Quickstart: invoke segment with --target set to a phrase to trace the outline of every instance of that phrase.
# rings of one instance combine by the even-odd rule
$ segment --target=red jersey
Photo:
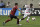
[[[14,16],[16,12],[16,11],[18,8],[18,6],[16,6],[12,9],[14,10],[11,10],[11,15],[13,15]]]

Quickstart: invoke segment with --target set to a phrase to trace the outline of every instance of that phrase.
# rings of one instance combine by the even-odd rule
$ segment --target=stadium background
[[[10,8],[13,8],[14,4],[17,3],[19,4],[19,8],[21,8],[22,9],[25,4],[31,5],[30,4],[32,3],[34,8],[37,8],[39,11],[40,12],[39,8],[40,8],[39,6],[40,0],[3,0],[3,1],[6,5],[9,1],[11,5]],[[1,2],[1,0],[0,0],[0,4]],[[23,10],[25,10],[24,8]],[[35,10],[34,9],[34,11],[35,11]],[[37,15],[37,14],[36,13],[36,15]]]
[[[34,8],[39,8],[39,4],[40,0],[32,0],[34,1],[30,0],[3,0],[5,4],[6,2],[6,5],[8,1],[9,2],[11,3],[11,9],[13,7],[15,3],[18,3],[19,4],[19,8],[20,8],[24,7],[22,6],[26,4],[30,5],[28,4],[33,3]]]

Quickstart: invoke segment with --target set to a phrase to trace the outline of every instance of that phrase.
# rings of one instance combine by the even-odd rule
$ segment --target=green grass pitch
[[[19,23],[23,25],[19,26],[16,24],[17,20],[15,19],[14,19],[11,21],[5,24],[5,26],[3,26],[2,22],[3,24],[3,20],[4,21],[10,18],[7,16],[0,16],[0,27],[40,27],[40,16],[31,16],[30,21],[29,19],[29,23],[26,22],[27,17],[26,16],[25,20],[23,20]],[[31,18],[33,17],[36,17],[36,20],[34,21],[33,22]],[[24,16],[19,16],[19,18],[22,18]]]

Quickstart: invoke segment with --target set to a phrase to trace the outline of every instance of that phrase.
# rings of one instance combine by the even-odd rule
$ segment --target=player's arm
[[[17,9],[17,10],[23,12],[19,9]]]
[[[20,9],[19,10],[17,6],[16,8],[17,10],[22,12]]]
[[[18,9],[16,10],[20,11],[22,10]]]

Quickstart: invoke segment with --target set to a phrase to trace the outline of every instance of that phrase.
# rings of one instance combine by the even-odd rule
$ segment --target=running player
[[[10,19],[7,20],[3,22],[3,26],[4,25],[8,22],[12,20],[13,18],[17,19],[17,24],[20,25],[22,24],[19,24],[19,19],[16,15],[15,17],[16,10],[17,10],[21,11],[18,9],[18,3],[15,3],[15,5],[11,11],[9,17],[10,15]]]
[[[29,5],[25,5],[26,10],[25,10],[23,18],[18,21],[20,21],[26,19],[24,18],[28,16],[27,21],[29,23],[30,14],[31,10],[30,12],[30,6]]]

